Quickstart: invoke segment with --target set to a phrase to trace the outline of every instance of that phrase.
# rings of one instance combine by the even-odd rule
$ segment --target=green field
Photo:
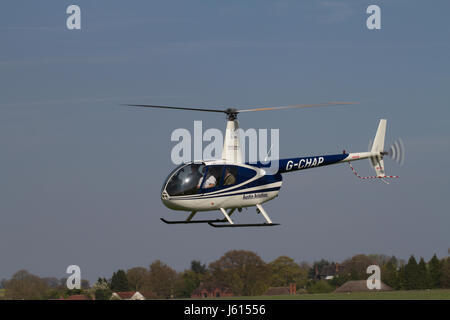
[[[255,300],[450,300],[450,289],[438,289],[434,290],[421,290],[401,291],[379,292],[368,292],[346,293],[311,294],[288,295],[276,296],[262,296],[240,297],[230,297],[226,299]]]

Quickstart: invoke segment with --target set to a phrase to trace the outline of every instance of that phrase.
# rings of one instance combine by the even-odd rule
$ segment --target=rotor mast
[[[237,119],[238,110],[233,108],[229,108],[225,110],[227,117],[227,123],[223,148],[222,155],[222,160],[228,161],[234,163],[243,163],[240,144],[239,133],[239,125]]]

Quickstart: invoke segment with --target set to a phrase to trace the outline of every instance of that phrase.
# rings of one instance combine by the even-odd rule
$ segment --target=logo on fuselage
[[[257,193],[253,194],[248,194],[246,195],[244,194],[242,199],[245,200],[255,199],[262,198],[267,198],[268,196],[268,194],[266,193]]]

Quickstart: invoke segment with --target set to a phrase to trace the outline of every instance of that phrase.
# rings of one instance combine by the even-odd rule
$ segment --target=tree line
[[[413,255],[406,262],[393,256],[377,255],[356,255],[339,263],[324,260],[317,261],[312,264],[305,262],[297,263],[289,256],[281,256],[267,263],[255,252],[242,250],[227,251],[223,256],[207,265],[196,260],[191,261],[190,268],[179,273],[158,259],[147,267],[136,267],[126,270],[118,270],[109,278],[100,278],[90,287],[88,280],[83,280],[81,290],[68,290],[65,286],[65,279],[41,278],[21,269],[9,279],[1,282],[5,299],[55,299],[67,297],[74,294],[83,294],[99,300],[110,299],[113,292],[140,291],[147,299],[188,298],[200,287],[212,289],[216,288],[229,290],[234,296],[255,296],[263,294],[269,287],[284,287],[294,283],[298,292],[311,293],[322,293],[331,292],[349,280],[366,280],[369,275],[365,272],[369,265],[375,264],[381,267],[381,281],[397,290],[408,290],[450,288],[450,257],[439,259],[435,255],[427,262],[421,257],[418,262]]]

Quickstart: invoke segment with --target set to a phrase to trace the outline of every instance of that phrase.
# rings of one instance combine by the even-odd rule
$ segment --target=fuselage
[[[170,209],[185,211],[207,211],[221,209],[249,207],[264,203],[277,197],[282,184],[282,174],[284,173],[363,159],[375,155],[369,151],[362,153],[345,153],[339,154],[281,159],[275,162],[250,164],[251,163],[235,163],[222,160],[216,160],[183,164],[170,173],[162,188],[161,197],[163,204]]]
[[[219,160],[217,161],[207,161],[200,163],[189,163],[180,166],[170,174],[163,186],[161,197],[163,204],[172,210],[193,211],[204,211],[215,210],[221,208],[241,208],[263,203],[276,197],[281,187],[282,181],[282,177],[280,173],[268,174],[264,168],[248,164],[241,164],[229,163]],[[214,184],[209,184],[211,175],[213,175]],[[204,173],[197,171],[204,168]],[[233,179],[228,179],[232,175]]]

